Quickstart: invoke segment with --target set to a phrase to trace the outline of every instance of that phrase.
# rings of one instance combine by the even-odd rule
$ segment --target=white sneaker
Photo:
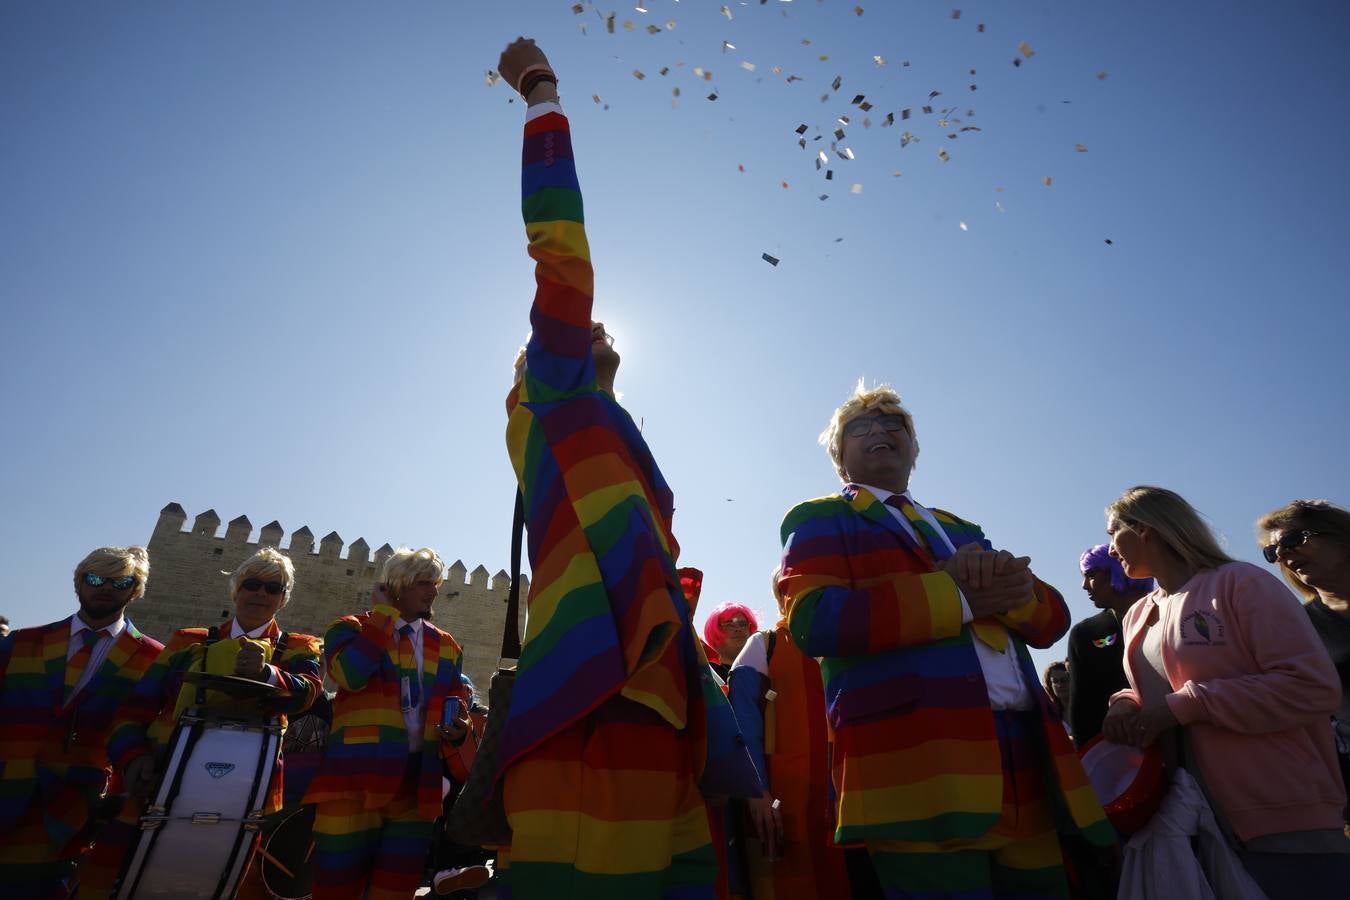
[[[492,877],[491,869],[483,865],[476,865],[463,868],[453,868],[440,871],[433,878],[432,886],[436,895],[445,896],[458,891],[473,890],[480,888],[486,884]]]

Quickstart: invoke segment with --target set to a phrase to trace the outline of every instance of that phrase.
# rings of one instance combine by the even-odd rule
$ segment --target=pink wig
[[[714,609],[705,622],[703,632],[705,642],[715,648],[721,645],[725,637],[722,621],[731,618],[736,614],[741,614],[746,618],[751,634],[759,629],[757,617],[753,610],[742,604],[732,601],[728,601],[721,604]]]

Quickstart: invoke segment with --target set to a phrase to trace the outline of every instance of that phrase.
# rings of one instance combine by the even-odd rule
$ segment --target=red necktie
[[[76,687],[92,656],[93,649],[103,637],[103,632],[90,629],[86,629],[81,632],[82,644],[74,655],[69,659],[65,670],[64,695],[64,702],[69,703]]]

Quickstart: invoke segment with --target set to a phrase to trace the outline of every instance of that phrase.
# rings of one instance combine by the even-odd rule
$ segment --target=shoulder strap
[[[208,630],[206,638],[202,645],[201,671],[206,674],[207,668],[207,659],[211,645],[220,640],[220,631],[218,625],[211,625]],[[198,682],[195,701],[197,706],[205,705],[206,695],[206,690],[204,682]]]
[[[776,643],[776,630],[768,630],[765,632],[766,654],[766,665],[772,658]]]
[[[283,631],[279,636],[273,652],[273,659],[279,661],[282,655],[287,648],[290,636],[288,632]]]
[[[516,494],[511,545],[511,578],[509,591],[508,604],[500,654],[503,662],[508,660],[514,663],[519,660],[521,653],[519,634],[519,610],[521,570],[521,559],[525,518],[523,494],[518,487]]]

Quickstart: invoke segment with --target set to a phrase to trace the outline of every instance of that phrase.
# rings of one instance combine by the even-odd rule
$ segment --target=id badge
[[[412,709],[410,683],[410,679],[407,675],[401,677],[401,710],[406,711]]]

